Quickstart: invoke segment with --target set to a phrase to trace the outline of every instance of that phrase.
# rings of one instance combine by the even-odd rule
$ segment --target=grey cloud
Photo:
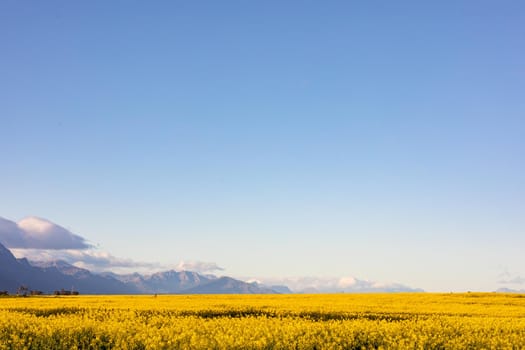
[[[25,246],[26,244],[24,232],[20,229],[16,223],[7,219],[0,217],[0,243],[1,243],[8,248],[21,247]]]
[[[16,223],[0,217],[0,242],[9,248],[28,249],[43,249],[52,250],[75,249],[87,249],[92,246],[82,237],[73,233],[66,229],[48,220],[36,217],[28,217]]]

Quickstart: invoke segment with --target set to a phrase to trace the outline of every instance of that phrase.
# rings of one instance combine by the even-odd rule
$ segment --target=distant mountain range
[[[495,291],[497,293],[512,293],[525,294],[525,289],[521,289],[517,290],[517,289],[504,288],[500,288]]]
[[[76,267],[64,261],[31,262],[26,259],[16,259],[12,253],[0,243],[0,291],[4,290],[14,294],[20,286],[25,286],[31,290],[38,290],[48,294],[61,289],[78,291],[83,294],[151,294],[155,293],[170,294],[267,294],[282,293],[282,288],[278,291],[260,285],[256,283],[248,283],[228,277],[205,276],[195,272],[171,270],[143,276],[137,273],[128,275],[120,275],[112,273],[95,274],[85,269]]]
[[[117,294],[136,293],[137,291],[131,288],[117,279],[93,274],[86,270],[77,268],[64,262],[42,263],[40,267],[38,264],[33,265],[26,259],[16,259],[9,250],[0,244],[0,289],[13,293],[17,291],[19,287],[24,286],[32,290],[37,290],[47,293],[51,293],[56,290],[64,289],[69,290],[73,289],[88,294]]]
[[[422,292],[422,289],[415,289],[399,284],[380,285],[369,281],[354,279],[351,285],[344,286],[334,285],[332,281],[323,281],[315,283],[308,281],[298,284],[296,280],[292,291],[288,286],[287,282],[267,286],[257,282],[246,282],[225,276],[205,275],[190,271],[178,271],[172,270],[146,275],[137,273],[121,275],[110,272],[100,273],[93,273],[88,270],[74,266],[65,261],[60,260],[50,261],[31,261],[25,258],[18,259],[4,246],[0,243],[0,291],[7,291],[12,294],[22,286],[48,294],[58,290],[77,291],[82,294],[284,294],[296,292],[301,293],[334,293],[338,292],[357,293],[384,292]]]

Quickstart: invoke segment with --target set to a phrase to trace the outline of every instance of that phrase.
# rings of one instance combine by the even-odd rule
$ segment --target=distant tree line
[[[32,290],[28,287],[23,285],[17,289],[16,296],[20,296],[24,297],[31,296],[37,296],[46,294],[42,291],[38,290]],[[71,290],[66,290],[62,288],[61,290],[55,290],[52,294],[58,296],[65,295],[79,295],[79,292],[73,289]],[[0,290],[0,296],[8,296],[9,292],[6,290]]]

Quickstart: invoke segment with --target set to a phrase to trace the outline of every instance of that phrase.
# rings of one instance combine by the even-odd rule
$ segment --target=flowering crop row
[[[0,298],[0,349],[379,349],[525,349],[525,297],[518,295],[494,294],[422,294],[317,295],[235,296],[104,296]]]

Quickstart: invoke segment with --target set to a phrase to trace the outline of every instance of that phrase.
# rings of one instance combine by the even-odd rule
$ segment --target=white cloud
[[[0,242],[12,251],[15,256],[19,258],[24,257],[33,261],[42,261],[63,260],[75,266],[85,268],[94,272],[110,271],[118,273],[128,273],[135,272],[148,273],[171,269],[191,271],[202,273],[225,270],[213,262],[191,261],[181,261],[175,265],[136,261],[132,259],[116,257],[109,253],[101,250],[88,243],[84,238],[48,220],[32,216],[24,219],[17,223],[0,217]]]
[[[525,277],[517,276],[516,277],[504,279],[500,280],[499,283],[506,284],[525,284]]]
[[[88,269],[94,272],[106,271],[108,270],[121,272],[158,269],[161,267],[159,263],[139,262],[129,259],[116,257],[107,252],[97,249],[82,237],[73,233],[65,228],[45,219],[32,216],[23,219],[17,223],[0,217],[0,242],[10,249],[15,256],[19,258],[24,257],[30,260],[37,261],[63,260],[76,266]]]
[[[107,252],[96,249],[76,250],[54,250],[32,249],[11,249],[12,253],[18,258],[26,258],[33,261],[48,261],[61,260],[78,267],[87,269],[93,272],[105,272],[109,271],[124,274],[136,272],[143,273],[151,273],[168,270],[189,271],[203,273],[224,270],[223,268],[212,262],[190,261],[182,261],[175,265],[171,264],[162,264],[154,262],[147,262],[137,261],[130,259],[117,257]]]
[[[0,242],[8,248],[29,249],[44,249],[51,250],[74,249],[87,249],[92,246],[82,237],[73,233],[66,229],[48,220],[36,217],[28,217],[22,220],[17,223],[0,217]]]
[[[353,277],[343,277],[339,279],[338,284],[339,287],[344,289],[355,285],[357,282],[357,280]]]
[[[34,261],[42,261],[63,260],[75,266],[85,268],[94,272],[110,271],[117,272],[124,272],[149,271],[159,269],[163,267],[158,263],[140,262],[129,259],[116,257],[107,252],[94,249],[78,250],[73,250],[69,249],[65,250],[39,249],[11,249],[12,253],[19,258],[24,257]]]
[[[266,278],[247,278],[246,281],[256,281],[267,286],[278,285],[285,285],[295,292],[323,293],[344,292],[382,292],[405,291],[416,291],[412,288],[398,283],[385,283],[358,279],[352,276],[342,277],[319,277],[307,276],[305,277]]]
[[[498,277],[499,278],[498,283],[503,284],[513,284],[518,285],[525,284],[525,277],[522,277],[522,276],[515,273],[511,273],[507,267],[504,266],[500,268],[502,269],[502,270]]]
[[[225,269],[212,262],[190,261],[181,261],[175,266],[175,270],[191,271],[204,273],[205,272],[221,271]]]
[[[261,284],[264,284],[269,286],[274,285],[284,285],[288,286],[291,290],[296,292],[309,291],[321,291],[339,289],[339,278],[325,278],[306,276],[301,277],[295,277],[273,278],[266,278],[262,277],[256,278],[248,278],[244,280],[251,282],[256,281]]]

